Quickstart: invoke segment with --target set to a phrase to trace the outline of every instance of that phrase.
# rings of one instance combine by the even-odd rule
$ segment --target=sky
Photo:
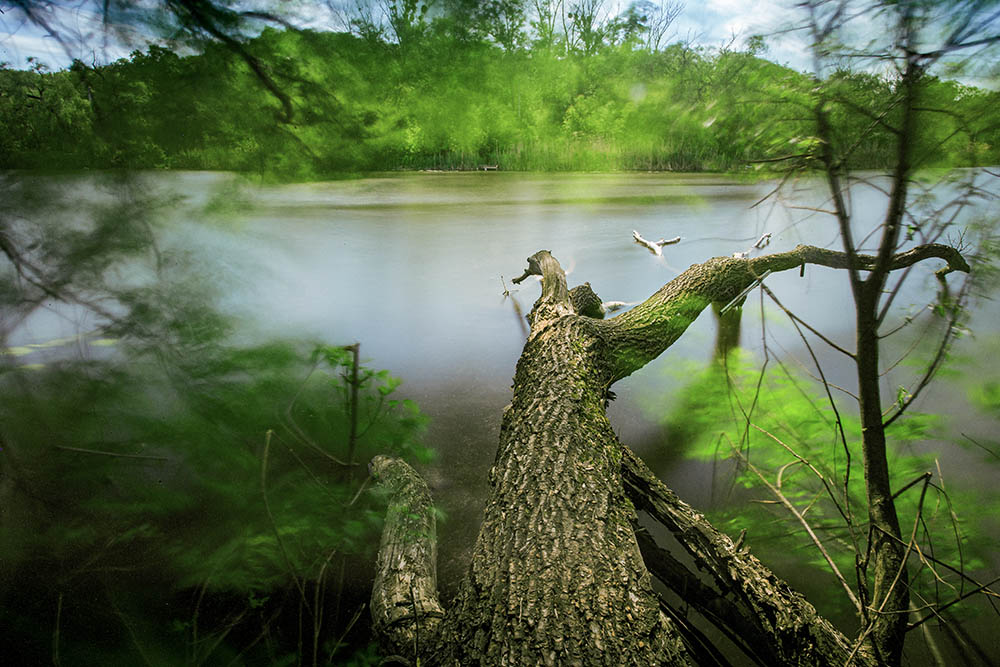
[[[766,58],[802,70],[810,69],[811,58],[808,51],[808,43],[801,32],[784,32],[796,24],[797,11],[794,7],[794,0],[700,0],[690,0],[674,27],[678,39],[685,41],[689,39],[705,46],[718,47],[729,43],[736,36],[735,47],[741,47],[747,38],[754,35],[763,35],[768,46]]]
[[[144,43],[143,35],[133,30],[130,43],[104,30],[99,2],[95,0],[67,0],[44,3],[50,5],[41,15],[47,25],[62,36],[61,42],[40,26],[28,20],[22,11],[0,0],[0,61],[16,68],[25,68],[29,56],[53,69],[67,68],[75,57],[89,64],[103,64],[125,56]],[[782,0],[691,0],[670,30],[671,42],[679,40],[709,47],[721,47],[735,40],[734,46],[741,47],[748,36],[756,34],[767,34],[791,24],[795,12]],[[796,34],[769,38],[767,58],[801,69],[807,69],[806,44]],[[298,2],[298,24],[320,28],[336,26],[337,20],[331,16],[324,2]],[[629,5],[627,0],[605,0],[606,10],[621,12]]]
[[[32,22],[9,0],[0,0],[0,62],[15,68],[28,68],[27,59],[32,57],[52,69],[67,68],[75,57],[89,64],[104,64],[129,55],[134,50],[144,48],[152,36],[137,23],[106,31],[101,10],[102,0],[42,0],[30,3],[38,10],[38,20]],[[796,0],[672,0],[687,5],[669,31],[665,43],[684,42],[694,46],[742,48],[749,37],[763,34],[767,47],[764,57],[802,71],[813,71],[807,34],[800,30],[792,30],[801,20],[801,10],[795,8]],[[293,24],[309,28],[343,30],[343,18],[330,10],[331,5],[353,7],[360,2],[384,3],[390,0],[277,0],[277,6],[287,13]],[[990,57],[978,52],[970,57],[978,69],[948,75],[970,84],[994,88],[1000,73],[1000,59],[995,50]],[[862,43],[881,34],[871,14],[851,23],[855,43]],[[118,4],[134,11],[162,7],[162,0],[119,0]],[[603,0],[605,13],[621,15],[633,0]],[[237,0],[242,9],[274,8],[275,0]],[[962,8],[966,0],[953,0],[939,4],[949,12]],[[1000,34],[1000,12],[994,13],[987,31]],[[564,0],[567,7],[580,0]],[[41,26],[40,21],[52,29],[51,33]],[[646,0],[655,3],[671,0]]]
[[[59,0],[49,3],[38,3],[38,15],[51,30],[51,32],[26,17],[24,12],[10,3],[0,0],[0,61],[13,68],[24,68],[28,58],[33,58],[54,70],[67,68],[75,57],[88,63],[105,64],[127,55],[146,41],[140,32],[133,31],[134,45],[126,44],[118,36],[104,29],[100,4],[95,0]]]

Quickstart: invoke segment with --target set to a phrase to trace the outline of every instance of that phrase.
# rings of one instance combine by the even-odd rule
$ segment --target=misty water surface
[[[368,366],[386,369],[405,380],[400,393],[417,401],[431,420],[426,441],[440,452],[436,463],[424,471],[448,519],[442,527],[442,582],[455,581],[474,538],[496,446],[502,409],[509,402],[511,379],[525,336],[515,305],[526,314],[540,291],[534,277],[514,287],[510,280],[524,271],[529,254],[549,249],[569,273],[570,286],[587,281],[604,300],[640,302],[694,262],[747,249],[766,231],[772,235],[768,251],[784,251],[800,243],[840,247],[833,218],[795,207],[824,205],[822,189],[815,181],[793,185],[757,204],[775,188],[772,182],[743,182],[716,175],[621,174],[554,175],[499,173],[400,174],[331,183],[258,186],[225,174],[184,173],[146,176],[148,187],[181,195],[165,230],[167,242],[197,249],[226,294],[225,308],[240,319],[238,337],[246,341],[289,336],[337,344],[359,343]],[[680,460],[660,422],[685,377],[710,359],[715,324],[708,310],[659,360],[619,384],[608,414],[623,441],[637,449],[682,496],[700,508],[713,503],[707,466]],[[795,271],[769,277],[767,282],[784,303],[830,337],[850,348],[853,335],[852,305],[846,274],[810,266],[802,277]],[[915,270],[897,303],[901,315],[919,315],[935,295],[934,261]],[[792,326],[773,304],[765,304],[771,348],[782,349],[811,371],[811,362]],[[981,355],[1000,326],[997,310],[987,303],[972,319],[977,338],[961,343],[967,355]],[[877,223],[882,194],[861,188],[853,194],[859,235]],[[761,353],[761,302],[756,291],[745,306],[743,343]],[[850,388],[853,369],[821,344],[817,349],[829,380]],[[37,339],[71,334],[81,323],[36,321],[21,335]],[[682,237],[658,258],[632,240],[633,229],[650,239]],[[944,390],[930,400],[962,411],[962,399]],[[890,349],[910,346],[905,334]],[[979,371],[993,373],[997,365],[990,360]]]

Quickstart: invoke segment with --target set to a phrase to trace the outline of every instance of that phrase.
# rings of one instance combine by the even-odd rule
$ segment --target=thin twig
[[[289,574],[292,578],[303,602],[307,602],[304,587],[296,575],[289,556],[286,550],[269,504],[267,492],[267,467],[270,444],[273,432],[270,428],[266,433],[264,449],[262,455],[260,484],[265,510],[276,541]]]
[[[846,521],[850,520],[844,508],[842,508],[834,492],[825,476],[810,462],[795,451],[778,437],[757,425],[753,423],[752,427],[772,439],[787,451],[801,463],[809,468],[822,483],[828,495],[840,514]]]
[[[323,616],[324,607],[322,603],[322,596],[324,576],[326,569],[337,550],[333,548],[328,555],[323,564],[320,568],[314,588],[313,612],[313,643],[312,647],[313,667],[316,667],[318,658],[319,640],[322,628]]]
[[[760,480],[771,492],[775,497],[798,521],[806,531],[811,540],[828,564],[831,570],[844,589],[848,597],[860,616],[862,615],[862,606],[826,549],[802,513],[792,504],[781,490],[773,484],[745,457],[733,446],[734,452],[742,461]]]
[[[961,310],[959,304],[964,303],[968,291],[969,281],[965,281],[959,294],[953,306],[951,315],[946,324],[946,331],[939,344],[934,357],[916,386],[893,414],[883,422],[883,428],[886,428],[904,414],[929,383],[946,359],[951,344],[955,337],[956,328]]]
[[[829,346],[852,359],[856,359],[856,355],[842,347],[828,338],[783,305],[770,288],[761,283],[761,287],[777,306],[783,310],[788,317],[801,324]]]
[[[64,594],[61,590],[58,595],[56,613],[52,638],[52,662],[55,667],[61,667],[60,648],[60,642],[61,620]]]
[[[56,449],[81,453],[100,455],[118,458],[142,459],[166,461],[171,460],[167,457],[161,456],[131,454],[127,454],[82,448],[59,445],[54,445]]]
[[[347,465],[348,485],[352,486],[353,476],[354,457],[357,443],[358,407],[359,379],[358,381],[359,367],[360,343],[356,343],[343,348],[352,353],[352,361],[350,383],[349,429]]]
[[[894,500],[903,493],[917,484],[923,481],[927,480],[931,478],[932,473],[928,471],[923,473],[919,476],[904,486],[895,493],[893,494],[892,499]]]
[[[830,383],[827,381],[825,373],[810,343],[801,330],[796,319],[791,319],[792,323],[804,344],[818,372],[831,408],[834,414],[837,427],[846,457],[846,461],[843,486],[847,512],[845,516],[852,531],[852,541],[854,541],[853,532],[853,523],[850,512],[849,493],[849,488],[851,461],[851,454],[839,409],[832,395]]]
[[[932,618],[934,618],[936,613],[939,613],[971,596],[984,591],[989,591],[989,587],[996,583],[1000,582],[1000,577],[997,577],[989,582],[969,591],[942,605],[936,608],[935,613],[931,613],[915,622],[912,623],[907,626],[907,631],[911,630],[921,625]]]
[[[960,434],[968,440],[981,449],[986,452],[992,457],[1000,460],[1000,455],[980,443],[971,437],[964,433]]]

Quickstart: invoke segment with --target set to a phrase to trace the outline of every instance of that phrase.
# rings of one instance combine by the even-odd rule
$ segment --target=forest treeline
[[[323,178],[337,173],[405,169],[474,169],[488,164],[511,170],[631,170],[734,171],[755,164],[765,167],[806,153],[815,133],[810,108],[812,77],[768,60],[765,40],[753,36],[742,47],[710,49],[654,40],[648,17],[625,14],[593,32],[549,29],[535,21],[533,33],[457,29],[454,19],[427,19],[416,3],[402,2],[392,6],[413,11],[387,27],[354,18],[349,33],[267,28],[247,41],[208,44],[196,55],[181,55],[160,45],[101,67],[77,61],[67,70],[51,72],[35,61],[28,70],[0,68],[0,167],[75,169],[132,168],[222,170],[263,173],[286,179]],[[1000,94],[929,76],[922,87],[921,112],[934,117],[920,126],[920,150],[939,166],[997,164],[1000,160]],[[844,70],[831,76],[834,124],[849,146],[851,136],[860,137],[846,157],[850,168],[880,168],[889,164],[896,76]]]

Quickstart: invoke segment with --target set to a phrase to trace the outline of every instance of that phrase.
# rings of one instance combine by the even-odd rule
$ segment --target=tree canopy
[[[488,166],[517,170],[622,170],[727,171],[768,166],[799,152],[813,134],[801,111],[813,85],[811,76],[767,60],[766,40],[759,37],[713,49],[664,40],[663,24],[678,7],[637,2],[616,16],[599,2],[538,2],[530,14],[524,2],[426,4],[405,0],[346,11],[341,33],[274,24],[249,33],[236,13],[212,15],[196,8],[213,3],[174,3],[176,30],[198,45],[197,54],[179,55],[177,49],[155,44],[109,65],[91,66],[77,60],[68,71],[48,72],[37,62],[29,70],[0,69],[0,118],[11,131],[0,138],[1,167],[219,169],[271,174],[286,179],[316,179],[339,173],[403,168],[472,169]],[[921,90],[922,108],[939,111],[919,139],[938,166],[993,164],[998,160],[997,94],[929,75]],[[866,136],[845,158],[852,168],[883,168],[892,162],[892,135],[878,119],[880,103],[893,95],[900,82],[892,73],[843,67],[829,78],[837,136]]]

